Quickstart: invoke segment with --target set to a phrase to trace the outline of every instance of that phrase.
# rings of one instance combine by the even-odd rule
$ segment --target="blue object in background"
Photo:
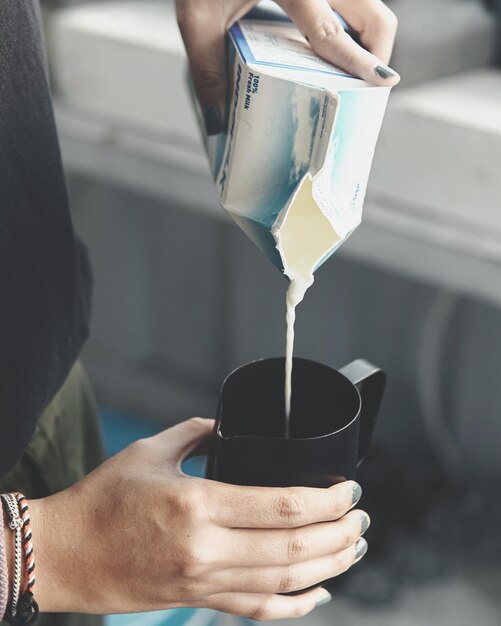
[[[217,612],[206,609],[198,609],[182,608],[180,609],[173,609],[166,611],[160,611],[122,615],[114,615],[106,616],[105,621],[106,626],[206,626],[212,626],[216,618]]]
[[[206,609],[198,609],[183,608],[164,611],[119,615],[110,615],[105,618],[106,626],[212,626],[216,619],[217,612]],[[105,447],[108,456],[114,455],[137,439],[154,435],[162,429],[159,425],[155,425],[136,417],[105,409],[100,412],[101,421]],[[183,463],[182,468],[186,473],[195,476],[203,476],[205,471],[205,457],[193,457]]]
[[[116,411],[107,409],[102,409],[100,413],[102,428],[106,451],[108,456],[112,456],[138,439],[154,435],[162,430],[160,426],[145,421],[140,418],[120,413]]]
[[[124,414],[113,410],[105,409],[100,410],[100,416],[105,448],[107,456],[113,456],[138,439],[155,435],[163,429],[160,425],[149,422],[137,417]],[[205,457],[193,457],[183,462],[182,466],[182,470],[189,475],[201,477],[205,475],[205,469],[206,461]]]

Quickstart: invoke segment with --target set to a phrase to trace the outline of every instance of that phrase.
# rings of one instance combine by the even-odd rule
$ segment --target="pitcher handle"
[[[360,421],[359,446],[357,468],[361,464],[368,450],[372,437],[383,395],[386,383],[386,375],[384,371],[363,359],[358,359],[347,365],[341,369],[339,371],[355,385],[359,391],[362,401]]]

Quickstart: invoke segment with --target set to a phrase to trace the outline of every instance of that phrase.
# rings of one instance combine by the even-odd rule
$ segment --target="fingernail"
[[[210,105],[203,108],[203,113],[207,135],[209,136],[219,134],[222,130],[222,116],[220,107],[216,105]]]
[[[360,559],[366,554],[368,547],[367,541],[363,538],[360,538],[355,547],[355,552],[356,560]]]
[[[397,72],[394,71],[394,70],[387,66],[383,65],[378,65],[373,68],[376,74],[376,75],[383,79],[386,79],[398,76]]]
[[[366,532],[370,525],[371,521],[369,516],[365,513],[364,512],[361,516],[361,533],[363,534]]]
[[[318,599],[315,606],[318,607],[324,605],[328,603],[332,600],[332,596],[327,590],[322,588],[322,594]]]
[[[362,495],[362,490],[361,486],[357,483],[355,483],[353,487],[352,496],[352,506],[356,505],[360,500]]]

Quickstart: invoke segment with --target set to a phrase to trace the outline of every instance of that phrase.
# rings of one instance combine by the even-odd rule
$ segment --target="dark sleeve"
[[[76,241],[69,213],[67,196],[43,59],[34,0],[1,0],[0,5],[0,476],[12,467],[31,437],[37,420],[65,379],[88,334],[91,280],[88,260],[83,246]]]

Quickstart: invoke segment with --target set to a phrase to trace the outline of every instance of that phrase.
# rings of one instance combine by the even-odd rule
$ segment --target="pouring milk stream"
[[[375,147],[386,106],[390,88],[373,86],[348,74],[317,57],[292,22],[279,20],[272,14],[269,19],[242,19],[229,30],[227,126],[226,131],[214,137],[203,136],[222,206],[242,229],[290,281],[287,293],[287,333],[284,411],[286,416],[285,435],[289,436],[289,419],[293,398],[291,387],[295,310],[314,280],[314,272],[349,236],[360,223],[367,183]]]
[[[306,290],[314,283],[314,269],[321,260],[338,242],[339,237],[313,200],[310,191],[311,181],[306,179],[297,194],[294,201],[288,209],[286,219],[281,227],[277,232],[277,246],[284,264],[284,272],[290,281],[287,291],[286,299],[287,315],[285,389],[285,435],[289,437],[289,430],[292,390],[292,373],[294,334],[295,312],[296,306],[303,300]]]

